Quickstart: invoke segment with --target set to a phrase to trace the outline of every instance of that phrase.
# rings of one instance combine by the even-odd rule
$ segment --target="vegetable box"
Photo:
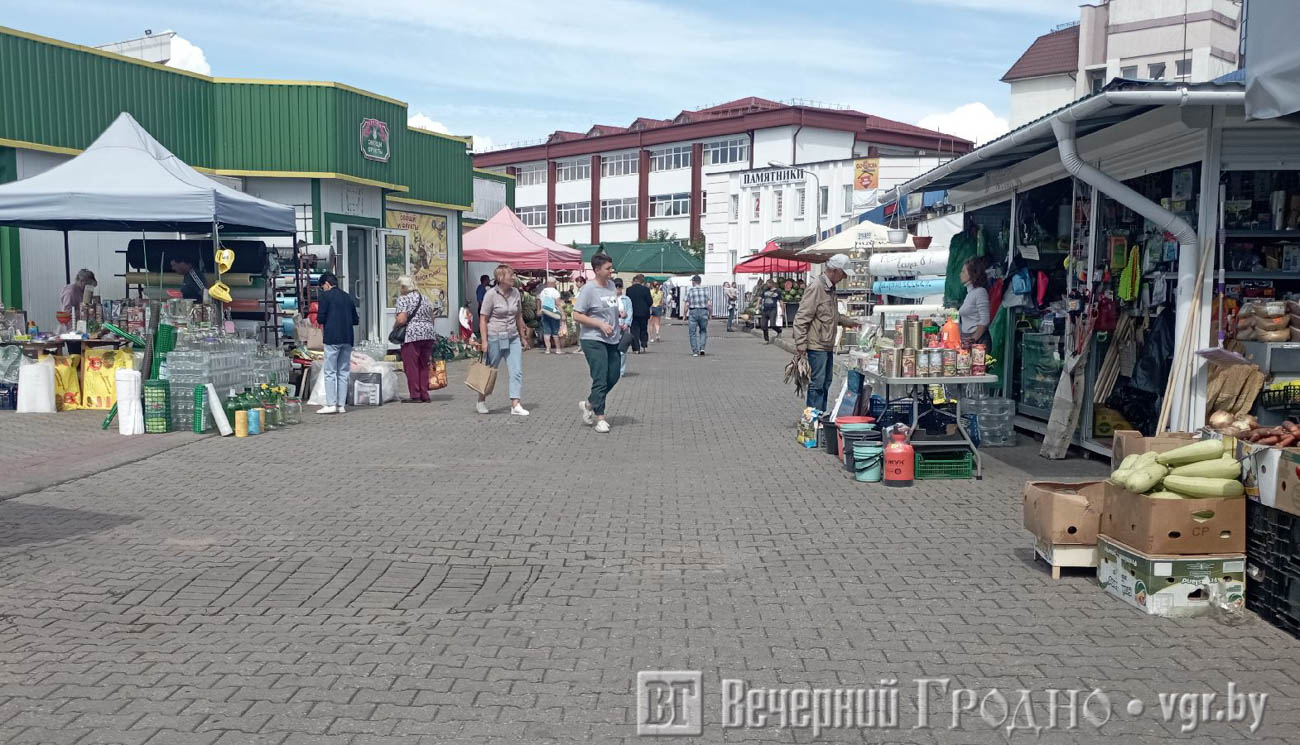
[[[1128,454],[1140,454],[1151,451],[1158,452],[1165,452],[1189,444],[1194,441],[1195,437],[1192,433],[1168,433],[1156,436],[1148,437],[1135,430],[1116,430],[1113,437],[1112,452],[1112,468],[1117,468]]]
[[[1177,617],[1205,615],[1212,611],[1212,586],[1217,584],[1219,593],[1226,602],[1240,606],[1245,602],[1245,555],[1240,553],[1189,556],[1152,554],[1143,552],[1103,534],[1098,539],[1098,580],[1106,591],[1150,615]]]
[[[1240,498],[1161,499],[1131,492],[1108,480],[1100,526],[1101,533],[1142,552],[1153,554],[1187,555],[1243,553],[1246,547],[1245,500]]]
[[[1105,496],[1105,482],[1064,483],[1041,481],[1026,482],[1023,498],[1023,525],[1038,539],[1052,545],[1095,545]]]

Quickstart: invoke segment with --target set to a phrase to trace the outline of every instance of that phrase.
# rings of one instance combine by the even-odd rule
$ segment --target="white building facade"
[[[825,229],[874,204],[875,189],[854,189],[855,162],[878,158],[877,188],[890,188],[971,149],[969,141],[857,112],[796,106],[752,98],[681,114],[673,120],[639,119],[628,128],[597,126],[585,133],[556,132],[540,145],[476,154],[477,167],[516,175],[515,209],[525,224],[563,244],[645,240],[664,231],[684,241],[697,237],[705,242],[705,272],[715,281],[730,277],[733,265],[778,237],[812,236],[820,220]]]
[[[1114,78],[1208,82],[1240,68],[1242,0],[1108,0],[1081,6],[1079,19],[1037,39],[1001,79],[1011,85],[1010,127],[1019,127],[1083,96],[1096,92]]]

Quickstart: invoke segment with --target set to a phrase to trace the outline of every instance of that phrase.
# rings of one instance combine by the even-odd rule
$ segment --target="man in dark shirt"
[[[184,298],[199,302],[203,301],[207,286],[205,278],[193,265],[188,259],[172,259],[170,263],[171,271],[181,275],[183,279],[181,293]]]
[[[631,324],[630,328],[632,341],[632,350],[638,354],[644,353],[648,348],[649,341],[648,324],[651,312],[652,298],[650,290],[645,284],[645,275],[638,274],[633,277],[633,285],[626,290],[626,296],[631,300],[633,309]]]
[[[760,304],[760,317],[765,343],[770,343],[769,330],[774,328],[778,337],[782,334],[782,328],[775,326],[778,312],[778,305],[781,301],[781,294],[773,281],[769,279],[762,290]]]
[[[477,319],[481,311],[486,293],[491,287],[491,278],[486,274],[480,276],[480,283],[476,290],[477,311],[480,311],[473,316]],[[474,325],[476,332],[478,326],[477,321]]]
[[[350,372],[350,359],[354,340],[352,328],[360,322],[353,298],[338,286],[338,277],[330,271],[321,275],[320,284],[322,291],[318,299],[317,321],[323,330],[323,342],[325,355],[323,372],[326,398],[326,405],[316,412],[322,414],[344,413]]]

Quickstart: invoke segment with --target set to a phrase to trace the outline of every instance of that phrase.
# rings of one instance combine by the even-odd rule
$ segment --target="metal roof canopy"
[[[1195,84],[1148,81],[1115,80],[1100,92],[1073,102],[984,145],[972,152],[940,166],[895,188],[883,196],[882,201],[894,201],[916,190],[950,190],[994,172],[1010,167],[1057,148],[1057,139],[1051,127],[1051,121],[1061,118],[1075,122],[1078,139],[1153,110],[1162,105],[1204,105],[1210,103],[1240,105],[1242,93],[1239,85],[1229,82],[1216,82]],[[1206,91],[1214,91],[1213,100],[1204,98]]]

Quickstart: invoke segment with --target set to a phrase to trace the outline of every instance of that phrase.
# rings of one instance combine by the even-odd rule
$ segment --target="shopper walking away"
[[[692,285],[686,291],[686,306],[690,343],[693,356],[704,356],[707,342],[707,329],[712,307],[708,291],[701,286],[701,278],[698,274],[692,277]]]
[[[647,351],[649,342],[649,323],[652,317],[653,297],[650,289],[645,285],[645,277],[642,273],[634,276],[632,286],[627,289],[626,294],[631,301],[633,309],[630,328],[632,337],[631,346],[634,353],[641,354]]]
[[[770,343],[769,329],[775,329],[778,338],[782,333],[782,328],[776,325],[779,308],[782,296],[774,281],[769,279],[762,288],[760,299],[761,324],[765,343]]]
[[[323,331],[324,361],[323,373],[326,404],[316,412],[322,414],[344,413],[350,374],[350,361],[353,344],[353,327],[360,322],[353,297],[338,286],[338,277],[332,271],[321,274],[320,285],[323,291],[318,298],[317,320]]]
[[[432,307],[419,291],[412,277],[404,275],[398,278],[399,295],[395,307],[397,314],[394,323],[406,325],[405,336],[401,346],[403,369],[407,380],[409,397],[404,402],[429,402],[429,377],[434,340],[436,335]]]
[[[648,333],[650,337],[650,341],[656,342],[660,342],[660,331],[661,319],[665,311],[665,293],[660,282],[657,281],[652,284],[651,291],[651,316],[649,320]]]
[[[620,378],[619,327],[619,303],[617,291],[612,280],[613,268],[610,258],[602,253],[592,257],[591,265],[596,277],[581,290],[574,305],[574,319],[582,327],[579,336],[581,347],[587,361],[592,382],[589,397],[579,402],[584,423],[595,426],[595,432],[606,433],[611,429],[605,417],[607,396]]]
[[[625,295],[623,279],[615,279],[615,287],[618,293],[619,307],[619,320],[620,340],[619,344],[620,358],[620,379],[626,374],[627,357],[631,339],[632,300]]]
[[[496,285],[485,293],[480,315],[481,350],[486,358],[486,364],[496,368],[505,359],[509,373],[509,395],[511,402],[511,415],[528,416],[529,412],[521,406],[523,374],[522,369],[522,340],[527,337],[528,331],[523,319],[521,305],[524,297],[514,285],[516,277],[511,267],[502,263],[495,270]],[[476,410],[480,415],[489,413],[485,396],[479,395]]]
[[[541,325],[545,354],[560,354],[559,334],[563,317],[559,306],[561,295],[553,278],[548,278],[540,293],[541,309]]]
[[[538,338],[540,331],[540,302],[536,294],[537,283],[533,282],[522,288],[521,305],[521,314],[527,330],[522,342],[525,349],[537,347]]]
[[[824,273],[805,290],[793,323],[796,355],[806,355],[811,369],[811,375],[805,405],[826,412],[827,398],[833,370],[833,356],[837,327],[857,328],[859,323],[840,316],[834,286],[853,273],[849,258],[843,254],[835,254],[825,264]]]
[[[724,282],[723,286],[726,297],[728,317],[727,324],[727,332],[733,332],[737,314],[737,289],[735,285],[729,282]]]
[[[967,294],[959,310],[962,343],[968,345],[977,344],[992,345],[988,329],[990,324],[990,302],[987,287],[988,282],[984,258],[974,257],[963,263],[960,275],[960,279],[967,289]]]

